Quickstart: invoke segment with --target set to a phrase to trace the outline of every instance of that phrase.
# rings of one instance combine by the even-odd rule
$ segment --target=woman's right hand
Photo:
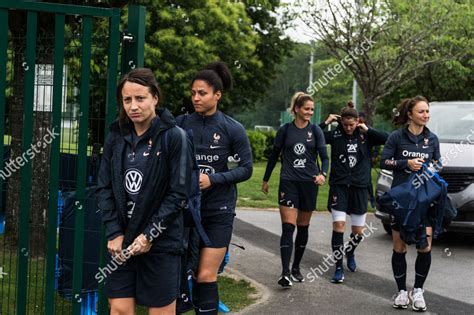
[[[337,121],[340,117],[340,115],[334,114],[330,114],[326,120],[325,119],[325,124],[328,125],[332,123],[333,121]]]
[[[268,194],[269,186],[268,182],[264,181],[263,181],[261,190],[264,194]]]
[[[417,171],[421,169],[423,164],[424,160],[420,158],[415,158],[413,159],[409,159],[408,161],[408,165],[409,169],[413,171]]]
[[[112,240],[109,240],[107,244],[107,247],[108,251],[112,257],[112,258],[119,257],[122,253],[122,246],[124,238],[124,236],[122,235],[120,235],[118,236]]]

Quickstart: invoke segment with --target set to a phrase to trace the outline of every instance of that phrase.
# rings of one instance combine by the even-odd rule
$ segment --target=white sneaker
[[[400,290],[397,294],[396,298],[394,300],[393,307],[399,309],[405,309],[407,308],[409,303],[408,292],[404,290]]]
[[[410,297],[412,301],[412,306],[413,310],[423,312],[427,309],[423,294],[425,291],[421,288],[414,288],[410,293]]]

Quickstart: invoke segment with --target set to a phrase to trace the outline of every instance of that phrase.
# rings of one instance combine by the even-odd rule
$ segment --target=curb
[[[254,303],[237,312],[230,312],[230,314],[250,314],[253,309],[257,307],[267,303],[271,295],[268,288],[262,284],[234,269],[227,266],[225,271],[222,275],[226,276],[235,280],[244,280],[248,282],[255,288],[257,292],[252,296],[256,298]]]

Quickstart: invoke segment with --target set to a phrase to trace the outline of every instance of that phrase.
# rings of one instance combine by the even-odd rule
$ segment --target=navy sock
[[[362,241],[363,237],[362,235],[350,233],[350,240],[347,248],[346,253],[347,256],[351,256],[354,255],[355,250],[361,241]]]
[[[332,236],[331,242],[333,254],[333,256],[336,261],[336,267],[341,267],[342,269],[343,245],[343,241],[344,233],[342,232],[333,231]],[[337,255],[334,253],[339,252]],[[340,257],[337,260],[336,257]]]
[[[414,288],[423,288],[423,285],[428,275],[431,263],[431,251],[429,252],[424,253],[422,252],[418,252],[415,264],[415,281]]]
[[[305,250],[306,245],[308,241],[308,231],[309,225],[304,226],[298,225],[297,228],[297,233],[295,241],[295,251],[293,264],[292,268],[297,269],[299,269],[299,266]]]
[[[193,288],[193,303],[195,306],[195,314],[199,314],[218,315],[218,306],[219,302],[217,282],[212,282],[198,283],[196,282]]]
[[[289,273],[289,265],[292,253],[293,247],[293,235],[295,228],[294,224],[286,223],[282,223],[282,233],[280,241],[280,248],[282,267],[283,273]]]
[[[392,268],[395,280],[396,280],[397,286],[399,291],[401,290],[405,290],[406,292],[406,273],[407,269],[406,256],[405,258],[406,253],[398,253],[394,251],[393,250],[392,259]]]

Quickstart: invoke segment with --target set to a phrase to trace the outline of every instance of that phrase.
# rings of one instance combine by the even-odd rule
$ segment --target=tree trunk
[[[370,97],[365,97],[364,100],[363,105],[363,109],[366,115],[366,120],[368,125],[373,125],[373,120],[376,110],[376,106],[374,98]]]
[[[30,194],[31,206],[29,224],[30,247],[29,254],[42,257],[45,253],[48,200],[49,196],[50,158],[50,145],[43,147],[43,138],[47,133],[47,129],[51,129],[51,112],[34,111],[33,120],[33,131],[32,144],[37,146],[39,151],[30,162],[32,163],[32,188]],[[11,143],[11,159],[22,155],[23,151],[22,144],[24,106],[23,102],[25,73],[22,64],[24,60],[26,47],[24,35],[25,31],[26,20],[24,12],[17,11],[12,16],[10,26],[12,37],[14,56],[13,60],[14,66],[13,81],[13,95],[10,99]],[[17,170],[8,180],[8,185],[6,207],[6,227],[5,240],[12,250],[16,247],[19,229],[19,211],[21,183],[20,178],[21,170]],[[36,64],[51,64],[53,60],[54,25],[47,20],[51,16],[41,15],[38,25],[37,55]]]

